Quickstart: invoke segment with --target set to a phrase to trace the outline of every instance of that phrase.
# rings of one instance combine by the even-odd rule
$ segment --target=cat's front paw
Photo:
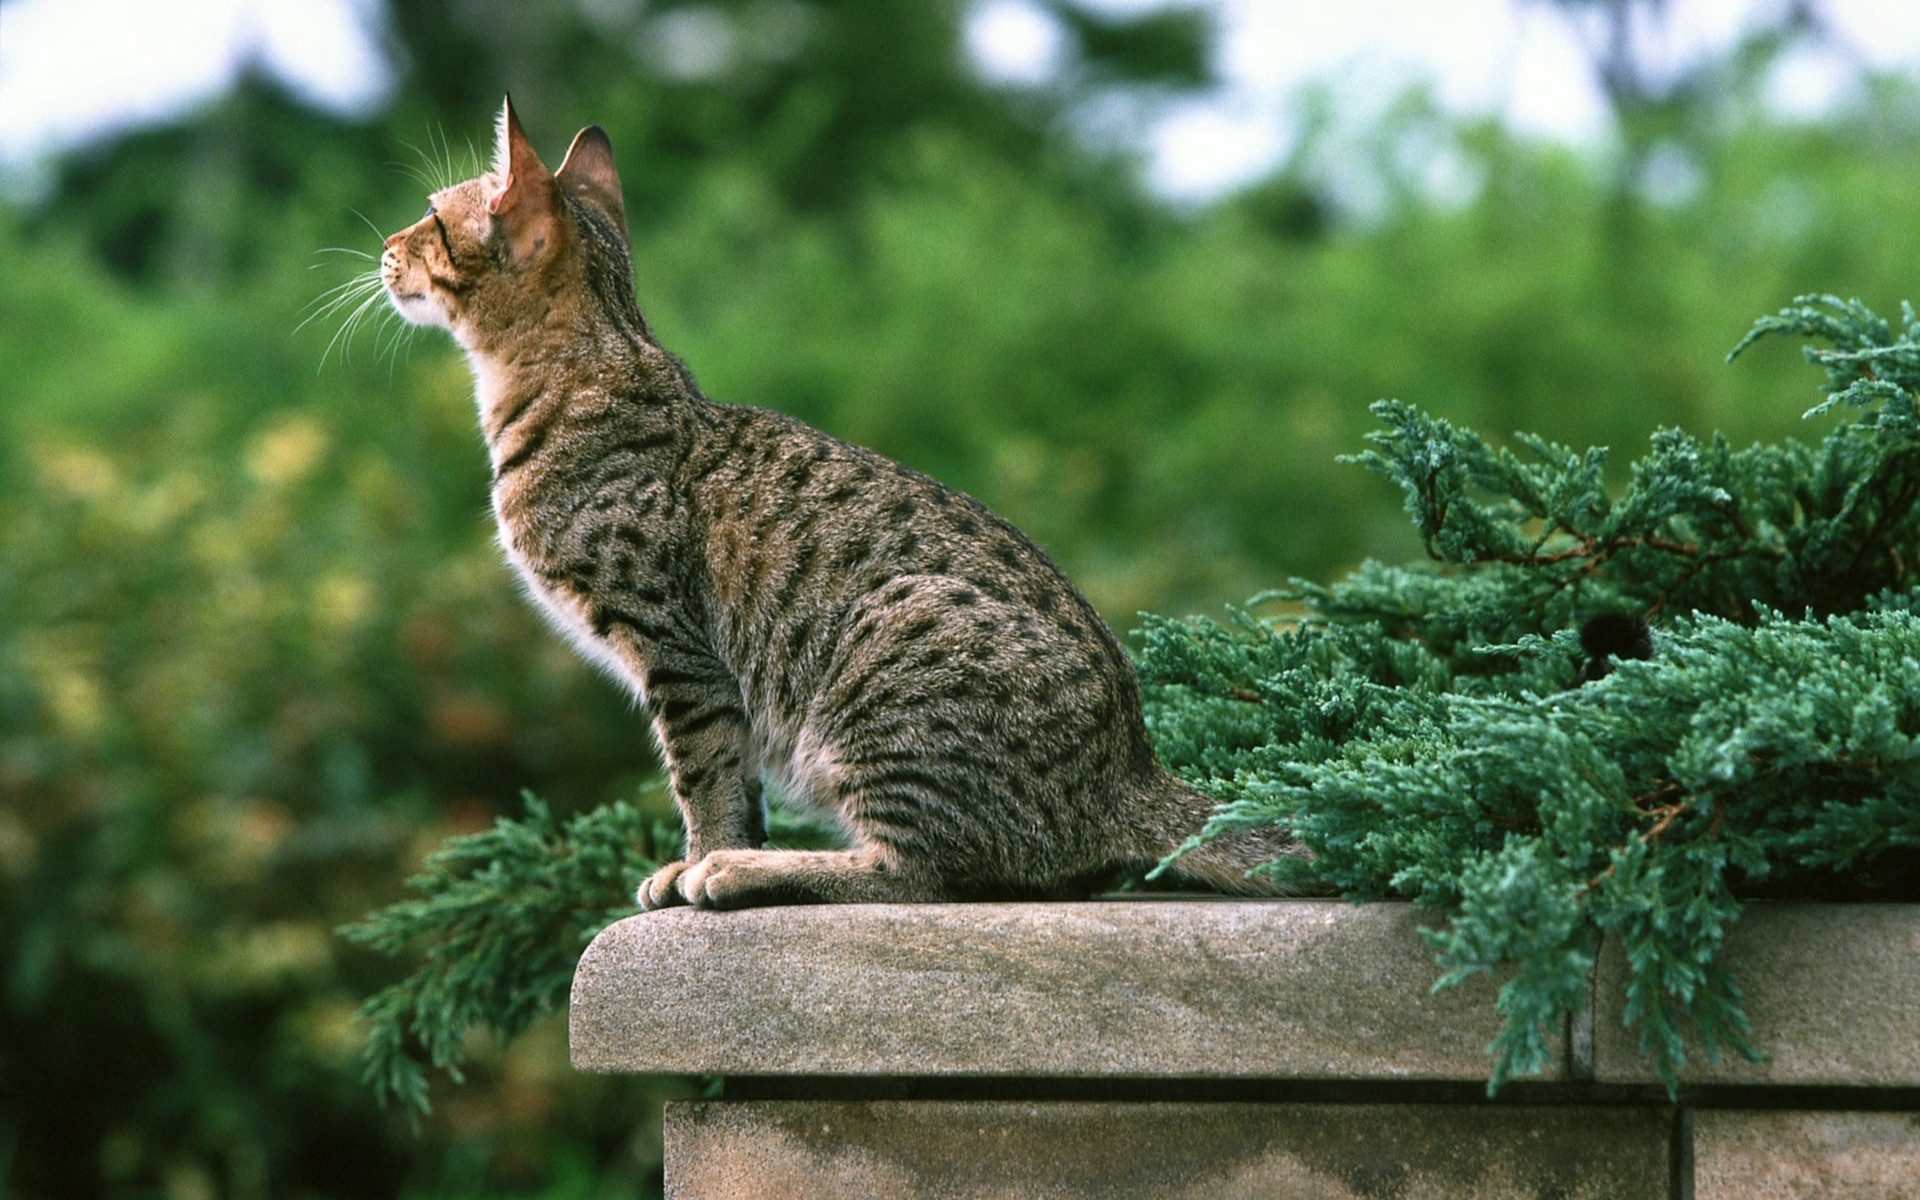
[[[692,866],[677,880],[677,887],[688,903],[703,909],[728,909],[766,902],[768,877],[783,859],[792,856],[785,852],[745,849],[712,851]]]
[[[688,899],[681,891],[679,885],[680,878],[692,864],[685,861],[677,861],[664,866],[642,883],[637,894],[637,901],[643,911],[652,911],[667,907],[689,903]]]

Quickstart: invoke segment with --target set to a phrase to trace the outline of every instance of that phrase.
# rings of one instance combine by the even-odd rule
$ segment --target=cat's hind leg
[[[903,869],[895,857],[882,847],[871,845],[845,851],[751,850],[714,850],[679,874],[673,883],[684,900],[700,908],[727,909],[776,904],[917,902],[951,898],[939,880],[925,873]]]

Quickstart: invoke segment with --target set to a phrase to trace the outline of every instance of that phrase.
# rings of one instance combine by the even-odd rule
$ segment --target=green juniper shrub
[[[1480,972],[1507,971],[1490,1087],[1546,1065],[1561,1017],[1581,1007],[1600,937],[1619,938],[1630,965],[1627,1016],[1671,1089],[1689,1026],[1711,1056],[1724,1048],[1758,1059],[1736,982],[1715,958],[1748,893],[1886,895],[1920,849],[1920,633],[1912,568],[1920,558],[1920,328],[1909,311],[1899,332],[1856,303],[1805,297],[1745,339],[1790,332],[1825,341],[1807,355],[1828,372],[1828,399],[1807,415],[1865,409],[1813,447],[1793,442],[1742,449],[1664,429],[1617,498],[1603,486],[1604,451],[1577,452],[1527,437],[1510,451],[1397,402],[1375,406],[1386,427],[1357,461],[1397,482],[1433,562],[1399,568],[1370,562],[1331,587],[1298,581],[1261,599],[1295,606],[1285,618],[1148,619],[1140,640],[1151,732],[1168,765],[1224,802],[1202,837],[1265,823],[1292,827],[1315,855],[1261,869],[1329,884],[1355,899],[1402,896],[1450,909],[1448,925],[1430,935],[1447,987]]]

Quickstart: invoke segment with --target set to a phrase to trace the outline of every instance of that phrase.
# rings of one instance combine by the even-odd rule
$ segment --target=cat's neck
[[[482,431],[492,445],[518,417],[533,408],[601,404],[608,398],[662,390],[647,386],[660,373],[659,350],[622,337],[583,338],[576,336],[560,339],[521,339],[506,347],[467,348]],[[674,398],[668,388],[660,398],[669,401]]]

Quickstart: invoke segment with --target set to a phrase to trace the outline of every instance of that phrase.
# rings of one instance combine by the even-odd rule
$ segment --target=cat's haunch
[[[1162,770],[1145,735],[1137,678],[1116,637],[1066,577],[1026,536],[975,501],[924,475],[771,411],[709,402],[649,331],[635,300],[622,196],[607,135],[594,126],[580,132],[558,171],[548,172],[508,104],[501,111],[492,170],[434,193],[425,217],[386,240],[380,278],[406,320],[445,327],[468,354],[493,473],[492,500],[505,552],[556,629],[646,703],[687,832],[687,854],[642,885],[643,907],[1080,896],[1164,856],[1201,828],[1215,803]],[[844,823],[854,848],[839,852],[766,850],[762,775]],[[1261,891],[1245,870],[1299,848],[1272,829],[1218,838],[1178,861],[1184,874],[1233,891]]]

